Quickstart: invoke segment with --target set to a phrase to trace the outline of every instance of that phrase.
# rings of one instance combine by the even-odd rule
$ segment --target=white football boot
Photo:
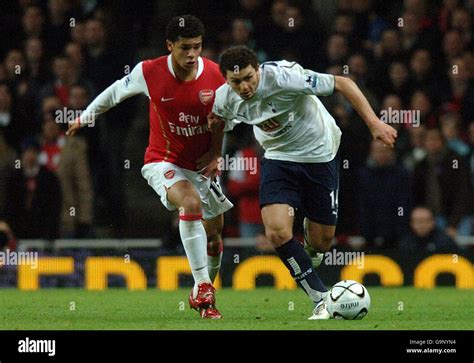
[[[317,303],[313,311],[313,315],[312,316],[307,319],[309,320],[328,320],[330,319],[330,315],[327,309],[326,298],[327,297],[323,297],[319,303]]]
[[[304,248],[305,250],[311,258],[313,267],[316,268],[322,263],[324,257],[324,253],[322,253],[316,252],[309,242],[309,237],[308,239],[307,232],[308,220],[305,216],[304,221]]]

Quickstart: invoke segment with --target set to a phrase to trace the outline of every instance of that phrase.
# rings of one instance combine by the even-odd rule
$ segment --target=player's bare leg
[[[273,245],[280,258],[285,265],[296,282],[301,287],[316,306],[313,312],[311,319],[329,319],[329,314],[326,309],[325,300],[328,291],[312,267],[312,262],[310,258],[299,241],[294,238],[292,229],[294,220],[293,208],[286,204],[272,204],[262,207],[262,217],[265,228],[265,233],[267,238]]]
[[[328,251],[331,245],[335,235],[336,225],[326,225],[310,221],[307,217],[304,220],[304,227],[305,249],[310,256],[312,260],[313,267],[318,267],[321,263],[324,257],[324,253]]]
[[[202,221],[202,213],[200,197],[194,186],[188,180],[180,180],[167,189],[167,199],[172,203],[179,208],[179,216],[180,220],[179,225],[180,234],[192,272],[194,278],[195,284],[189,298],[190,306],[200,312],[201,317],[206,318],[221,318],[220,313],[214,308],[215,304],[215,291],[208,273],[207,260],[207,236]]]
[[[221,265],[223,250],[222,232],[224,223],[224,218],[223,214],[222,214],[214,218],[206,220],[203,220],[203,224],[206,231],[207,237],[208,270],[211,281],[213,282],[218,274]]]
[[[265,228],[265,235],[275,248],[279,247],[289,241],[293,236],[293,227],[294,217],[293,208],[286,204],[272,204],[263,207],[261,211],[263,221]]]

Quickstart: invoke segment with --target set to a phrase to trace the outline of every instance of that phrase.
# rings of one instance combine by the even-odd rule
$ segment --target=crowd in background
[[[439,1],[301,0],[179,1],[136,1],[20,0],[3,2],[0,17],[0,218],[18,238],[93,238],[98,224],[110,225],[117,236],[122,236],[127,219],[127,204],[124,179],[124,141],[137,114],[136,99],[128,100],[102,116],[94,127],[83,129],[78,137],[67,138],[63,135],[68,123],[58,119],[58,110],[82,111],[96,95],[137,64],[141,51],[153,48],[157,56],[165,54],[163,29],[171,16],[190,12],[200,17],[206,27],[203,55],[216,61],[221,50],[232,45],[246,45],[256,51],[260,62],[284,59],[297,62],[318,72],[350,77],[357,83],[377,113],[399,131],[395,149],[390,149],[372,140],[368,129],[349,103],[339,94],[321,98],[343,132],[341,147],[341,176],[337,238],[340,243],[355,235],[364,236],[368,246],[397,246],[409,250],[424,248],[428,250],[451,249],[458,237],[474,235],[474,48],[473,18],[474,1],[450,0]],[[258,173],[243,170],[224,173],[226,193],[236,206],[227,217],[226,235],[261,238],[263,233],[258,204]],[[262,158],[262,150],[256,145],[250,127],[240,126],[226,137],[226,152],[232,156]]]

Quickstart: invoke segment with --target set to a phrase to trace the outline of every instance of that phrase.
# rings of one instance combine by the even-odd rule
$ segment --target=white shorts
[[[190,182],[194,185],[200,196],[203,213],[203,219],[211,219],[220,215],[232,208],[233,204],[229,201],[223,193],[217,177],[212,181],[199,173],[182,168],[168,162],[157,162],[144,165],[141,170],[142,176],[146,179],[148,183],[160,197],[162,204],[170,211],[175,210],[177,207],[168,200],[166,188],[170,188],[172,185],[181,180],[186,180]]]

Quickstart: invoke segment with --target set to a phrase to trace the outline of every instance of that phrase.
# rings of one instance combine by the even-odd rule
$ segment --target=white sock
[[[203,225],[201,219],[189,220],[183,220],[186,216],[180,217],[179,226],[180,235],[191,269],[195,284],[194,287],[194,296],[196,296],[198,284],[202,282],[211,282],[208,271],[207,260],[207,236]]]
[[[215,279],[220,269],[222,258],[223,252],[221,251],[216,254],[217,255],[212,255],[212,256],[208,254],[207,258],[208,260],[208,270],[211,281],[214,282]]]

